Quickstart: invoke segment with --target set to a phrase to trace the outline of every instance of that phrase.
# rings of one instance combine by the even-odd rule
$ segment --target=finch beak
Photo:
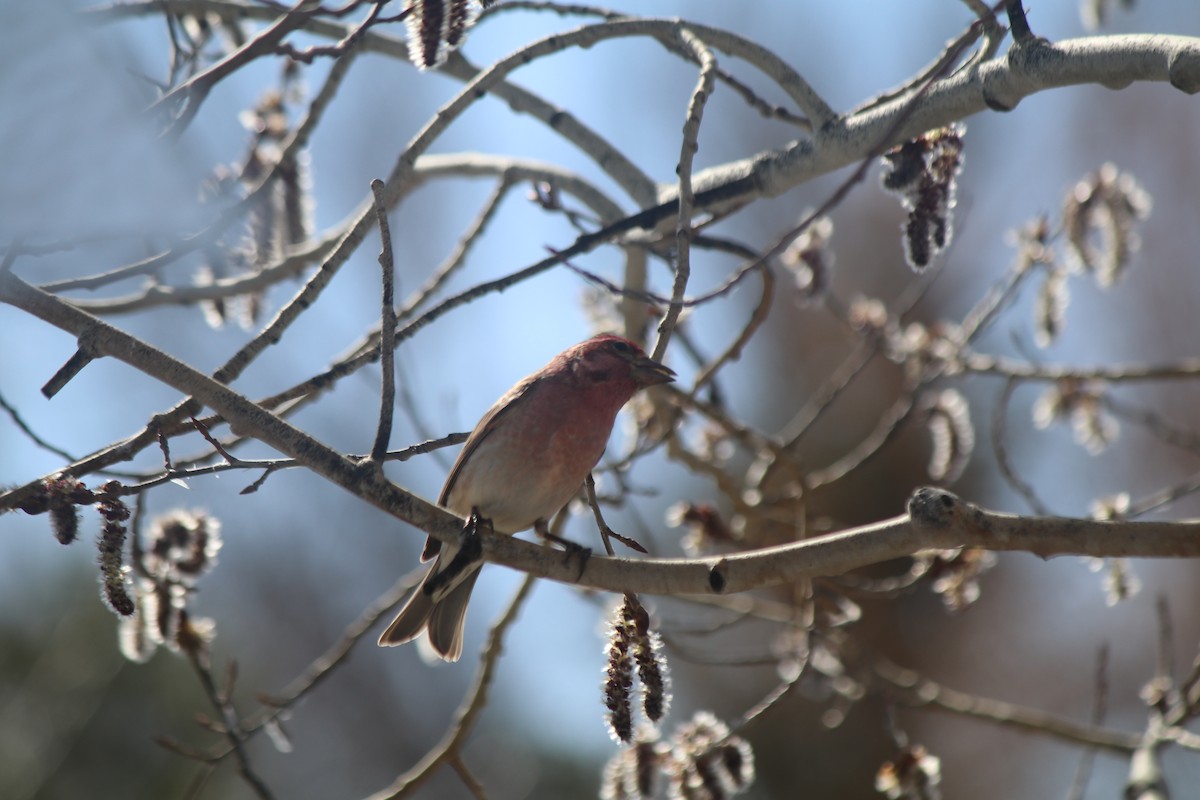
[[[669,368],[662,364],[647,357],[641,357],[632,362],[632,374],[634,379],[641,388],[672,382],[675,378],[675,373]]]

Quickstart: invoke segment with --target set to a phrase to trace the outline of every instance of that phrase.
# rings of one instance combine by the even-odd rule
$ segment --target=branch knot
[[[961,511],[962,503],[957,496],[945,490],[935,487],[922,487],[914,492],[908,503],[908,511],[913,525],[917,527],[938,528],[947,528]]]

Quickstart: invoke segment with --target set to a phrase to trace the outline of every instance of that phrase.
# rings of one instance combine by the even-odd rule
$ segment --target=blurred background
[[[961,319],[1014,260],[1008,233],[1043,212],[1055,219],[1072,185],[1107,161],[1132,174],[1155,201],[1132,270],[1109,292],[1076,280],[1063,337],[1037,359],[1082,365],[1164,362],[1198,354],[1200,104],[1165,84],[1136,84],[1119,93],[1094,86],[1043,92],[1008,112],[969,118],[954,240],[939,278],[907,319]],[[179,141],[161,141],[143,111],[151,95],[146,80],[166,75],[166,24],[154,15],[94,26],[70,2],[0,5],[0,242],[30,229],[53,241],[131,230],[158,244],[207,220],[197,189],[215,167],[243,159],[250,138],[239,116],[278,82],[279,64],[263,60],[219,83]],[[64,549],[41,517],[0,517],[0,797],[186,797],[201,768],[154,743],[161,735],[202,747],[216,741],[193,717],[212,713],[186,660],[164,651],[142,666],[124,660],[117,648],[116,620],[97,596],[93,514],[85,513],[81,540]],[[875,651],[953,688],[1086,721],[1092,711],[1097,650],[1109,646],[1107,726],[1139,732],[1147,716],[1137,691],[1155,674],[1158,597],[1170,607],[1175,670],[1190,664],[1200,641],[1200,584],[1194,562],[1135,562],[1143,592],[1109,608],[1102,578],[1079,559],[1004,555],[984,578],[979,602],[953,616],[930,591],[865,604],[855,633]],[[281,471],[250,496],[238,493],[257,476],[234,472],[152,491],[147,512],[201,508],[220,518],[225,546],[190,607],[216,622],[215,672],[237,661],[236,703],[246,713],[301,672],[379,595],[414,566],[424,537],[310,474]],[[874,771],[894,754],[891,723],[941,758],[945,797],[1065,797],[1082,752],[1055,739],[935,711],[890,709],[874,695],[854,704],[831,729],[833,698],[799,691],[741,732],[755,748],[759,777],[750,797],[874,797]],[[247,745],[256,767],[280,797],[353,798],[383,787],[441,738],[478,665],[471,658],[521,576],[490,566],[477,587],[463,663],[430,668],[412,648],[376,649],[373,635],[285,721],[293,752],[283,754],[262,736]],[[616,751],[602,722],[603,623],[608,600],[542,581],[508,637],[490,701],[464,757],[495,798],[594,797],[603,763]],[[412,405],[397,417],[393,447],[470,428],[497,396],[560,350],[592,333],[579,276],[561,268],[459,309],[424,329],[397,352],[397,376]],[[966,5],[948,0],[782,4],[656,0],[623,9],[726,27],[781,54],[838,110],[851,108],[913,76],[971,21]],[[658,181],[673,182],[681,126],[696,72],[646,39],[622,39],[530,64],[511,79],[589,123]],[[110,359],[91,364],[50,402],[38,390],[75,349],[70,336],[0,305],[0,394],[34,432],[77,457],[136,432],[178,394]],[[327,230],[352,212],[458,82],[382,56],[361,56],[311,143],[316,230]],[[1094,499],[1126,490],[1136,498],[1190,479],[1198,459],[1131,426],[1098,458],[1074,443],[1067,425],[1034,431],[1030,413],[1042,387],[1022,386],[1008,407],[1009,455],[1056,515],[1087,515]],[[770,319],[720,384],[732,413],[762,431],[776,432],[851,347],[842,328],[815,309],[803,309],[781,279]],[[236,386],[252,398],[280,390],[324,368],[361,337],[378,317],[377,235],[372,234],[309,313]],[[834,212],[835,292],[893,300],[915,281],[899,246],[903,210],[869,178]],[[491,189],[487,181],[459,179],[427,184],[392,213],[400,297],[416,289],[446,255]],[[713,656],[747,665],[706,665],[668,648],[675,693],[667,729],[705,708],[732,722],[777,683],[768,638],[749,630]],[[915,425],[859,470],[813,499],[817,512],[845,525],[892,517],[926,477],[928,437]],[[480,151],[539,159],[577,171],[637,210],[592,163],[539,123],[485,98],[439,140],[434,152]],[[570,225],[513,193],[446,294],[513,272],[574,240]],[[657,455],[640,462],[628,479],[641,493],[608,520],[661,555],[679,555],[679,532],[665,523],[671,504],[715,500],[711,484]],[[196,308],[160,307],[110,320],[201,369],[213,370],[252,335],[232,324],[214,332]],[[707,108],[696,166],[710,166],[787,144],[796,130],[747,112],[730,90],[719,88]],[[900,386],[898,369],[877,364],[810,437],[805,463],[829,465],[868,432]],[[341,452],[367,452],[375,429],[379,370],[362,370],[295,421]],[[993,509],[1031,511],[1000,477],[987,433],[1003,382],[976,377],[956,383],[970,401],[979,446],[955,492]],[[762,248],[829,196],[846,172],[819,179],[725,221],[716,232]],[[462,52],[475,64],[485,64],[576,20],[514,10],[473,30]],[[126,241],[89,244],[16,265],[34,283],[101,272],[135,258]],[[1102,31],[1200,35],[1200,5],[1146,2],[1112,12]],[[688,333],[708,354],[724,348],[759,299],[753,282],[694,313]],[[24,483],[64,464],[0,413],[0,486]],[[1183,430],[1197,428],[1197,388],[1181,381],[1120,388],[1123,400],[1156,410]],[[1024,291],[979,345],[986,353],[1032,354],[1033,292]],[[454,450],[389,466],[390,477],[426,498],[436,498]],[[1077,2],[1060,0],[1031,9],[1032,28],[1052,40],[1086,35]],[[1086,796],[1119,797],[1128,764],[1100,754]],[[728,257],[694,253],[692,295],[719,285],[733,266]],[[251,797],[228,764],[208,777],[201,797]],[[1200,783],[1200,760],[1173,751],[1165,762],[1173,789]],[[606,247],[576,263],[619,281],[621,253]],[[469,797],[451,770],[441,770],[420,797]],[[783,97],[742,63],[721,61],[778,103]],[[655,604],[664,620],[686,623],[688,605]],[[1185,496],[1160,516],[1195,516],[1196,499]],[[291,283],[267,292],[268,314],[295,292]],[[590,543],[591,519],[576,517],[567,532]],[[302,75],[317,88],[329,65],[319,61]],[[153,449],[128,468],[152,470],[162,457]],[[670,275],[656,262],[651,284],[666,292]],[[172,453],[195,452],[202,441],[179,439]],[[134,280],[105,291],[122,295],[139,288]],[[614,452],[629,442],[618,426]]]

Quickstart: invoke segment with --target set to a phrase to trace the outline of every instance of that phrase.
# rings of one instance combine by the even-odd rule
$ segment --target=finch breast
[[[526,394],[479,444],[461,469],[449,494],[446,505],[451,510],[466,517],[474,507],[500,533],[514,533],[530,527],[539,519],[548,519],[568,503],[603,454],[617,409],[598,409],[584,397],[564,398],[563,391],[572,388],[559,384],[549,393],[541,385]]]

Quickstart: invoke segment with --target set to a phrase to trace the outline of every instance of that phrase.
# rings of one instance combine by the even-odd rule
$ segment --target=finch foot
[[[579,558],[579,571],[576,577],[577,580],[582,577],[586,564],[592,553],[592,549],[551,533],[544,521],[540,520],[534,524],[534,530],[542,539],[560,546],[564,552],[564,564],[570,562],[572,558]]]

